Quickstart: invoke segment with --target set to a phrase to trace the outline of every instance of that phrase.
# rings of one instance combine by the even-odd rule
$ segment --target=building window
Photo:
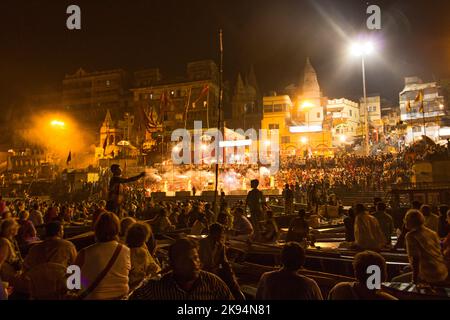
[[[281,104],[274,104],[274,109],[273,107],[274,111],[273,109],[274,112],[279,112],[283,111],[283,105]]]
[[[281,139],[281,143],[285,144],[290,143],[290,136],[282,136]]]
[[[321,117],[321,113],[319,112],[317,112],[317,116],[316,114],[317,118],[319,118]]]
[[[269,130],[272,130],[279,129],[279,124],[269,124]]]
[[[352,110],[350,108],[349,113],[350,117],[352,117]]]
[[[422,127],[420,126],[414,126],[413,129],[414,134],[415,133],[420,132],[422,132]]]
[[[273,106],[271,105],[264,105],[264,112],[267,113],[273,112]]]
[[[109,88],[110,84],[110,80],[106,80],[106,86],[108,86]]]

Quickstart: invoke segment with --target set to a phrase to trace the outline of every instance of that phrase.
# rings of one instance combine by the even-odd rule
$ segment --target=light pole
[[[365,154],[368,155],[369,153],[369,123],[367,103],[366,85],[365,68],[365,57],[369,55],[374,51],[374,45],[370,42],[363,43],[354,43],[351,47],[351,52],[355,57],[361,57],[362,72],[363,88],[363,98],[365,121]]]
[[[311,144],[310,139],[311,141],[310,130],[310,112],[311,110],[314,106],[314,104],[308,101],[304,101],[301,105],[301,109],[303,110],[305,117],[307,121],[307,153],[309,157],[309,149],[311,149]]]

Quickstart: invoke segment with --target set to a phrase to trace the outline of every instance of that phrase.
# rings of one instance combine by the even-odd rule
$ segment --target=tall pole
[[[220,29],[219,32],[220,56],[220,62],[219,85],[219,92],[218,113],[218,117],[217,128],[219,134],[221,131],[221,113],[223,97],[223,48],[222,29]],[[220,146],[219,145],[219,141],[216,141],[217,145],[216,146],[216,155],[215,178],[214,201],[213,200],[214,212],[218,209],[216,204],[217,202],[218,183],[219,175],[219,155],[221,154],[219,150]],[[216,216],[218,213],[216,211]]]
[[[366,155],[369,155],[369,121],[368,114],[367,101],[366,88],[365,67],[365,63],[364,56],[362,56],[362,67],[363,87],[364,104],[365,124],[365,151]]]

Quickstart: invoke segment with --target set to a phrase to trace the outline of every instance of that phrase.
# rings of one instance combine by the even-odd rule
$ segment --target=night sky
[[[115,0],[63,1],[1,0],[0,5],[0,68],[1,72],[0,109],[5,109],[12,103],[17,103],[25,94],[58,86],[66,73],[74,73],[80,66],[89,71],[113,68],[122,68],[132,71],[142,68],[160,67],[163,76],[184,75],[186,61],[209,59],[218,60],[218,28],[224,29],[225,67],[225,79],[234,82],[239,71],[245,72],[253,63],[262,92],[280,89],[291,83],[299,83],[306,56],[310,56],[325,95],[331,98],[346,97],[358,97],[362,92],[360,63],[348,60],[348,40],[364,31],[367,17],[365,11],[368,4],[379,4],[382,10],[382,31],[370,32],[377,42],[377,55],[367,62],[368,92],[381,94],[395,103],[402,88],[404,76],[418,75],[428,80],[450,77],[450,0],[415,1],[411,0],[384,1],[310,0],[219,0],[146,0]],[[66,29],[66,7],[71,4],[80,5],[82,13],[82,31],[70,31]]]

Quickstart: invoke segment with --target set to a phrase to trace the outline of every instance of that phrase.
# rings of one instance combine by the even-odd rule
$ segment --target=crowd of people
[[[277,243],[281,236],[280,229],[256,179],[251,181],[251,188],[245,200],[228,203],[222,193],[217,212],[212,204],[204,200],[166,201],[150,201],[138,195],[137,189],[130,194],[122,185],[142,178],[144,173],[128,179],[122,178],[120,168],[114,167],[107,201],[85,201],[74,204],[40,200],[33,198],[8,202],[0,198],[0,286],[0,297],[12,299],[69,299],[204,300],[241,300],[245,298],[228,256],[227,239],[242,240],[250,246],[255,242]],[[380,199],[375,199],[373,212],[361,204],[355,205],[344,220],[346,239],[342,244],[360,252],[354,258],[354,282],[339,283],[324,297],[316,280],[301,274],[306,261],[305,246],[312,238],[310,225],[315,214],[304,209],[296,210],[291,204],[285,207],[287,215],[298,213],[290,222],[281,254],[282,266],[277,270],[262,274],[257,285],[256,299],[395,299],[382,289],[369,290],[366,285],[368,265],[378,265],[386,278],[386,262],[380,252],[387,249],[405,248],[410,262],[409,268],[396,280],[436,286],[447,285],[450,262],[450,212],[446,206],[439,207],[439,217],[430,206],[415,202],[405,216],[395,244],[391,240],[396,234],[396,225],[386,206]],[[94,232],[93,243],[78,250],[72,241],[64,237],[65,227],[73,224],[87,226]],[[81,289],[73,291],[66,287],[67,268],[74,265],[81,269]],[[156,244],[157,239],[171,239],[166,256]],[[283,196],[290,201],[295,197],[295,189],[286,184]],[[180,232],[191,235],[179,237]],[[377,160],[373,160],[373,167],[377,166]],[[356,158],[347,163],[360,161]]]

